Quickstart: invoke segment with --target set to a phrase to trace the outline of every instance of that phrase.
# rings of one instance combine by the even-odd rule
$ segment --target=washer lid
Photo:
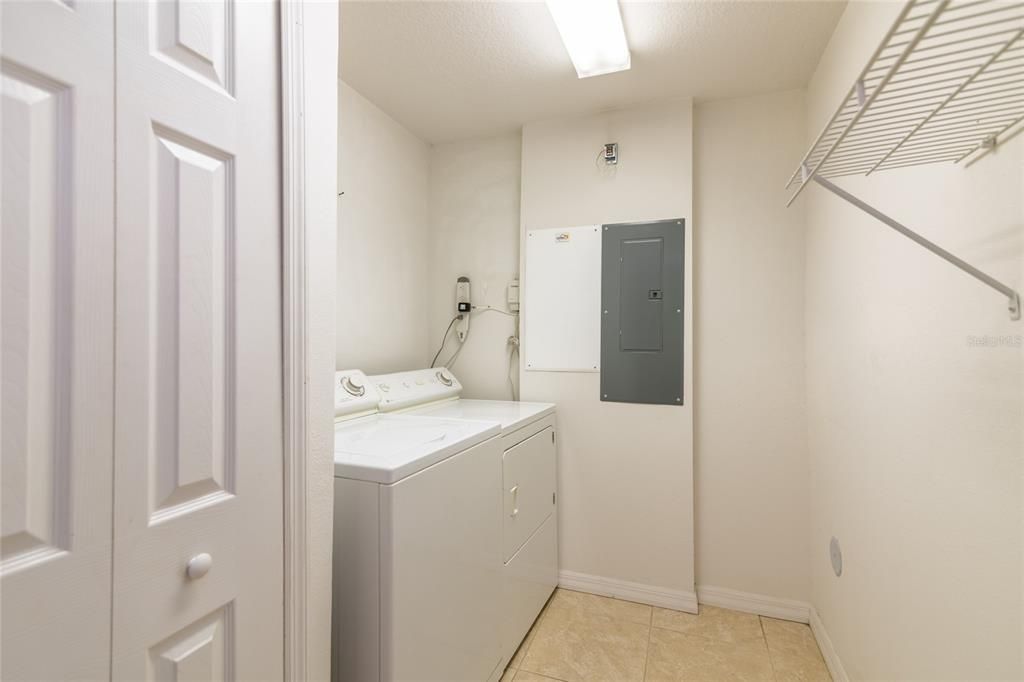
[[[415,417],[403,415],[377,414],[337,424],[335,431],[335,476],[382,483],[393,483],[501,433],[500,425],[494,422]]]
[[[411,413],[420,416],[442,418],[493,421],[499,422],[504,432],[510,432],[536,420],[554,413],[556,405],[549,403],[467,399],[460,399],[433,406],[429,406]]]

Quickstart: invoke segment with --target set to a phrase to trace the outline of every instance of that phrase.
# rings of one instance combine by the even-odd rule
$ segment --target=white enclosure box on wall
[[[601,231],[599,224],[575,227],[529,231],[526,236],[525,259],[525,286],[523,306],[523,329],[524,369],[530,370],[595,372],[599,370],[600,354]]]

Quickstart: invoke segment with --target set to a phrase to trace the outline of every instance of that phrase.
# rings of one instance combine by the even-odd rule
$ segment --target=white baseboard
[[[649,585],[562,570],[559,574],[559,586],[569,590],[573,590],[617,598],[640,603],[692,613],[697,613],[698,607],[696,593]]]
[[[810,626],[814,635],[823,658],[834,682],[849,682],[849,678],[835,649],[820,617],[815,608],[810,609]]]
[[[773,597],[730,589],[710,586],[696,586],[697,598],[700,603],[759,615],[767,617],[804,623],[809,623],[811,608],[809,604],[800,601]]]

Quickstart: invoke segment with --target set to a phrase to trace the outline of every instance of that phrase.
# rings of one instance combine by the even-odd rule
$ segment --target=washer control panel
[[[342,370],[336,372],[334,387],[335,413],[335,418],[348,418],[355,416],[377,411],[380,400],[380,396],[374,386],[361,370]]]
[[[381,396],[379,408],[382,412],[404,409],[442,400],[457,398],[461,392],[461,385],[452,373],[446,368],[428,368],[426,369],[372,376],[367,379]]]
[[[366,379],[359,374],[354,373],[342,377],[339,383],[340,388],[346,392],[349,396],[356,397],[361,397],[365,395],[366,389]]]

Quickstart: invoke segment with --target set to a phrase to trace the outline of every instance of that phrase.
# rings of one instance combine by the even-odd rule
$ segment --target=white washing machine
[[[380,411],[432,419],[442,418],[473,422],[498,422],[501,426],[502,583],[501,640],[502,668],[506,665],[556,586],[558,578],[557,545],[556,449],[555,405],[548,403],[466,399],[460,398],[462,386],[449,370],[441,368],[374,376],[368,379],[381,394]]]
[[[422,680],[479,682],[499,678],[502,668],[500,601],[503,577],[500,523],[500,498],[502,446],[500,424],[492,422],[377,413],[381,395],[360,371],[345,371],[336,375],[335,477],[332,680],[350,682]],[[450,392],[413,384],[416,390],[388,387],[396,399],[411,391],[424,400]]]

